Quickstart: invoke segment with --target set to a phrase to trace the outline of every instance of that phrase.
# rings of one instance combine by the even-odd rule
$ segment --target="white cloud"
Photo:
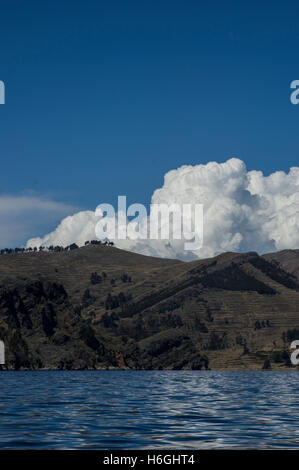
[[[95,225],[98,218],[95,217],[94,212],[90,211],[81,211],[63,219],[54,231],[41,238],[38,237],[28,240],[27,245],[33,247],[42,245],[47,247],[52,245],[67,246],[74,242],[81,246],[88,240],[95,239]]]
[[[116,246],[148,255],[163,257],[177,257],[181,259],[191,259],[197,257],[209,257],[225,251],[251,251],[266,252],[289,248],[299,248],[299,168],[291,168],[290,173],[276,172],[266,177],[259,171],[248,171],[243,161],[233,158],[221,164],[214,162],[192,166],[184,166],[166,173],[163,186],[153,193],[152,203],[180,204],[191,203],[202,203],[204,207],[204,241],[202,249],[187,253],[184,249],[185,240],[163,240],[115,240]],[[85,240],[95,239],[95,224],[99,219],[90,211],[84,211],[65,218],[54,231],[42,238],[32,239],[27,242],[28,246],[68,245],[73,242],[83,246]]]
[[[36,233],[43,232],[58,222],[63,217],[76,210],[73,206],[55,201],[32,194],[27,194],[19,196],[0,195],[0,247],[13,247],[20,246],[29,237]]]

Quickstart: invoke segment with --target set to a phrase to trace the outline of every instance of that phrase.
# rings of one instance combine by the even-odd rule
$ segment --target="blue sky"
[[[161,186],[165,172],[185,164],[205,163],[211,160],[222,162],[231,157],[240,157],[250,169],[262,169],[266,174],[298,165],[299,147],[299,106],[290,104],[290,81],[299,78],[299,34],[298,23],[299,3],[294,1],[167,1],[62,1],[2,0],[0,6],[0,79],[6,84],[6,104],[0,106],[0,194],[15,196],[34,195],[84,209],[93,209],[101,202],[116,202],[117,195],[126,194],[130,202],[149,202],[153,190]],[[52,219],[37,230],[54,228]]]

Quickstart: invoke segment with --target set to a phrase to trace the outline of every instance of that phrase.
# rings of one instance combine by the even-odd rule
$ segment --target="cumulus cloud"
[[[88,240],[95,239],[95,225],[98,219],[92,211],[81,211],[63,219],[54,231],[41,238],[40,237],[32,238],[27,242],[27,247],[35,247],[43,246],[48,247],[52,245],[55,246],[67,246],[73,243],[75,243],[81,246]]]
[[[20,246],[29,237],[36,233],[42,233],[58,222],[61,218],[76,210],[73,206],[55,201],[31,193],[18,196],[4,195],[0,195],[0,247],[13,247]]]
[[[119,240],[107,233],[107,237],[114,240],[117,247],[148,255],[184,259],[205,258],[227,251],[251,251],[266,252],[290,248],[299,248],[299,168],[294,167],[287,173],[280,171],[265,177],[261,171],[248,171],[243,161],[233,158],[223,163],[211,162],[204,164],[183,166],[166,174],[163,186],[153,193],[151,203],[156,204],[204,204],[203,247],[190,251],[185,251],[185,240]],[[27,246],[67,245],[74,242],[82,246],[86,240],[95,239],[95,226],[99,219],[92,211],[83,211],[63,219],[56,230],[41,238],[29,239]]]

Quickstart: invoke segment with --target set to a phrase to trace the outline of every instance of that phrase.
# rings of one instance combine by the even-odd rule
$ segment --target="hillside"
[[[294,339],[299,339],[299,250],[289,250],[260,256],[253,252],[244,254],[226,253],[213,258],[185,263],[177,260],[157,259],[128,252],[109,246],[89,245],[83,248],[59,252],[12,253],[0,256],[0,337],[6,344],[6,367],[10,369],[30,368],[37,369],[103,369],[112,368],[155,369],[261,369],[269,358],[271,369],[295,368],[289,362],[289,344]]]

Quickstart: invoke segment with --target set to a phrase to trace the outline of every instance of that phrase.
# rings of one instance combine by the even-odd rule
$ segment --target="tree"
[[[87,307],[88,306],[92,303],[93,299],[93,298],[90,293],[89,289],[86,289],[82,297],[82,303],[83,307]]]
[[[72,243],[69,247],[70,250],[78,249],[79,248],[77,244],[76,243]]]
[[[92,284],[95,285],[95,284],[99,284],[102,280],[101,276],[99,276],[97,272],[93,272],[91,275],[90,279]]]
[[[269,369],[267,370],[271,369],[271,364],[269,359],[266,359],[264,362],[262,369],[266,370]]]

